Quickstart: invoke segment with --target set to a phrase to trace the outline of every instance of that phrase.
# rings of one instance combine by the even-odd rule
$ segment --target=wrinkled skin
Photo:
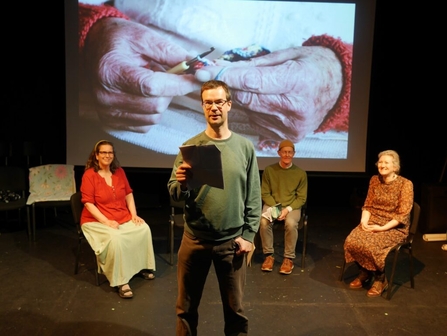
[[[296,47],[278,51],[246,61],[232,63],[225,61],[216,61],[217,66],[203,68],[196,73],[196,77],[203,80],[215,77],[223,68],[227,67],[219,77],[231,87],[234,101],[253,112],[249,112],[249,117],[252,125],[264,139],[289,139],[294,142],[298,142],[318,127],[336,102],[340,94],[343,83],[341,63],[333,51],[325,47],[313,46],[311,47]]]
[[[147,132],[151,126],[159,122],[161,115],[168,107],[174,96],[181,96],[200,89],[200,85],[193,75],[177,75],[165,73],[166,69],[173,67],[179,63],[192,57],[188,52],[179,46],[168,42],[146,26],[119,18],[104,18],[95,23],[88,34],[82,56],[86,73],[90,76],[87,80],[94,99],[99,117],[104,124],[113,128],[139,132]]]
[[[168,107],[173,97],[185,95],[200,89],[200,82],[215,78],[222,69],[226,68],[219,79],[225,81],[232,89],[233,101],[247,109],[251,125],[259,134],[262,140],[278,140],[286,138],[296,143],[317,128],[337,101],[343,85],[341,64],[335,54],[328,48],[316,46],[288,48],[246,61],[232,63],[220,60],[215,61],[216,66],[209,66],[201,69],[195,74],[171,74],[164,72],[183,61],[196,57],[181,47],[166,41],[148,27],[134,22],[118,18],[105,18],[97,22],[89,31],[82,57],[86,73],[89,77],[87,82],[96,104],[95,108],[102,123],[112,128],[138,132],[147,132],[151,126],[159,122],[162,114]]]

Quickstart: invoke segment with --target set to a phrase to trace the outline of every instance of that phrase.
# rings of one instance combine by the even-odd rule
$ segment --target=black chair
[[[305,269],[305,262],[307,246],[308,226],[307,201],[301,208],[301,215],[300,220],[298,224],[298,231],[303,231],[302,235],[299,234],[299,237],[302,236],[302,249],[301,254],[302,252],[301,263],[301,269]],[[255,238],[255,246],[259,246],[262,250],[262,243],[259,230]],[[284,225],[284,221],[275,221],[273,225],[274,230],[278,228],[283,229]]]
[[[6,216],[9,211],[18,210],[18,219],[20,224],[22,221],[22,211],[26,206],[27,199],[26,195],[27,187],[27,175],[25,170],[21,167],[7,166],[0,166],[0,212],[6,212]],[[28,235],[31,240],[32,235],[30,223],[28,220]]]
[[[394,251],[394,257],[392,266],[391,271],[391,275],[388,281],[388,286],[386,299],[390,300],[391,296],[396,267],[397,265],[399,253],[402,249],[408,251],[409,261],[409,267],[411,286],[414,290],[414,271],[413,260],[412,245],[414,237],[417,232],[421,209],[418,203],[414,202],[413,207],[411,213],[410,223],[409,234],[405,241],[401,243],[395,245],[390,251],[387,257]],[[340,274],[339,281],[343,281],[343,276],[346,266],[346,262],[343,257],[343,263]]]
[[[26,141],[22,143],[23,156],[24,156],[26,160],[26,164],[27,168],[39,165],[43,165],[43,151],[45,146],[41,142],[37,141]]]
[[[8,166],[9,162],[8,160],[12,155],[12,150],[11,145],[9,142],[5,141],[0,141],[0,158],[2,161],[2,165],[7,166]]]
[[[81,192],[76,192],[71,196],[70,200],[73,217],[75,223],[78,236],[78,243],[76,257],[74,272],[75,275],[78,274],[80,258],[82,247],[83,241],[86,241],[86,239],[81,228],[80,221],[82,211],[84,206],[81,200],[82,196]],[[94,255],[95,260],[94,265],[95,263],[95,272],[94,270],[95,275],[96,285],[98,286],[100,285],[99,281],[98,268],[97,262],[96,255]]]
[[[176,202],[171,199],[170,203],[171,211],[169,218],[168,246],[170,257],[169,261],[170,265],[174,265],[174,238],[175,228],[179,228],[184,229],[184,201]]]
[[[302,254],[301,269],[305,269],[305,261],[307,245],[308,225],[307,204],[305,204],[302,208],[302,215],[300,219],[298,230],[303,230]]]

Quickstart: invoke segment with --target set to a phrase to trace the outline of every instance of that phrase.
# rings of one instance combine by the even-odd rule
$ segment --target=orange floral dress
[[[347,263],[355,261],[365,268],[371,271],[384,271],[386,257],[393,246],[402,241],[409,235],[410,214],[413,204],[414,195],[412,182],[404,177],[398,176],[393,182],[385,183],[379,175],[375,175],[370,180],[367,196],[362,210],[368,211],[371,215],[368,223],[383,226],[393,219],[397,220],[400,224],[389,230],[381,232],[372,232],[364,231],[360,224],[351,231],[344,243],[345,259]]]

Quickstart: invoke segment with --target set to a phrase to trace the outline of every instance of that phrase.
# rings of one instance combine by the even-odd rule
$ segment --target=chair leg
[[[28,233],[28,237],[30,241],[32,240],[33,236],[32,230],[31,227],[31,225],[30,210],[29,206],[25,207],[27,208],[27,221]]]
[[[339,281],[343,281],[343,277],[346,265],[346,261],[344,257],[343,256],[343,261],[340,273],[339,280]]]
[[[78,244],[76,257],[75,264],[74,275],[78,274],[79,258],[80,258],[81,250],[82,239],[80,238],[78,238]]]
[[[75,263],[74,273],[75,275],[78,274],[79,268],[79,264],[80,256],[82,252],[82,242],[84,238],[80,237],[79,236],[77,251]],[[94,259],[94,263],[95,267],[94,269],[95,277],[95,281],[97,286],[100,286],[98,271],[98,263],[97,258],[95,253],[93,253]]]
[[[174,222],[172,221],[170,221],[170,231],[169,235],[170,253],[170,265],[173,266],[174,262],[174,226]]]
[[[36,218],[35,209],[35,205],[33,202],[32,207],[32,223],[33,229],[32,227],[33,235],[33,241],[36,241]]]
[[[99,286],[100,286],[98,270],[98,261],[96,255],[97,254],[94,254],[95,262],[95,269],[94,269],[96,285]]]
[[[388,286],[386,298],[388,300],[390,300],[391,296],[392,288],[394,279],[395,271],[396,266],[400,248],[399,248],[395,250],[394,260],[393,261],[392,270],[390,278],[388,282]]]
[[[307,221],[307,215],[304,220],[303,235],[303,246],[302,255],[301,268],[302,270],[305,269],[305,262],[307,243],[307,228],[308,230]]]
[[[408,251],[409,255],[410,271],[410,273],[411,288],[413,288],[413,290],[415,286],[414,283],[414,268],[412,252],[412,248],[410,246]]]

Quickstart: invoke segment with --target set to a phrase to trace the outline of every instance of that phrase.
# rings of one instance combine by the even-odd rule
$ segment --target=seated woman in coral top
[[[129,285],[130,280],[136,273],[141,273],[145,279],[154,279],[155,261],[152,240],[151,230],[144,220],[138,216],[132,191],[124,171],[121,167],[115,154],[113,144],[106,140],[101,140],[94,147],[87,162],[81,185],[82,200],[84,207],[81,217],[81,227],[86,238],[97,256],[98,266],[98,272],[105,274],[112,287],[118,287],[119,295],[123,298],[133,298],[133,293]]]

